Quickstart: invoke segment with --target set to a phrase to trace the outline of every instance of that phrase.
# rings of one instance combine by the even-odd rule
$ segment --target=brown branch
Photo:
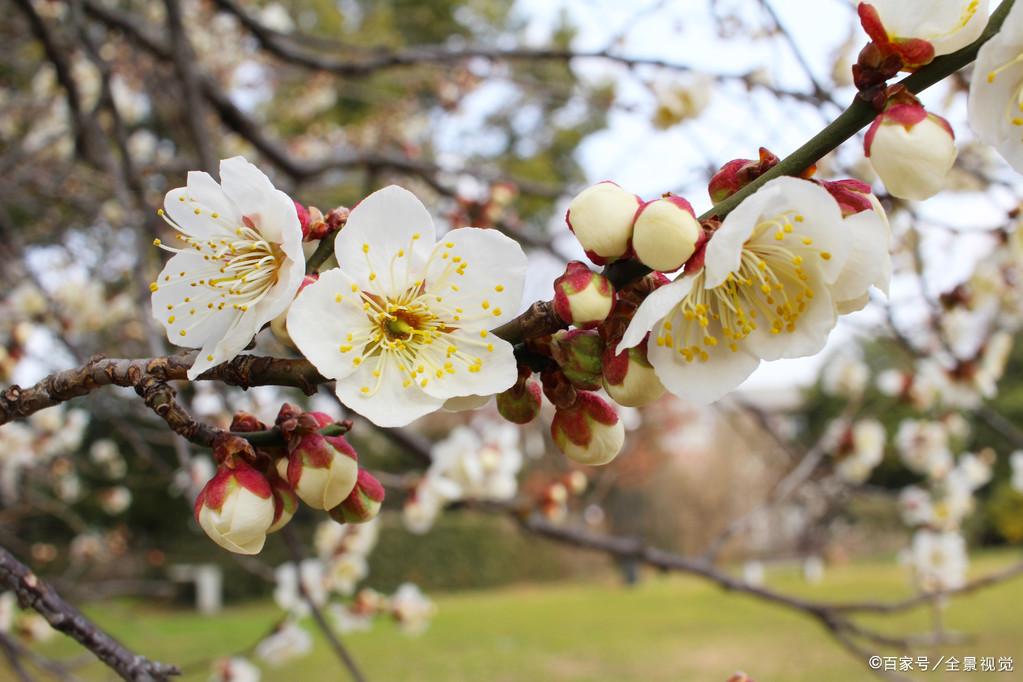
[[[327,622],[320,608],[310,597],[303,581],[299,578],[298,585],[301,596],[309,608],[314,620],[336,655],[346,668],[355,682],[367,682],[357,663],[334,630]],[[283,527],[281,533],[292,559],[296,566],[305,558],[303,549],[291,525]]]
[[[15,593],[22,608],[30,608],[39,613],[55,629],[73,638],[126,680],[141,682],[160,682],[180,673],[176,666],[153,661],[130,651],[88,619],[73,606],[65,601],[47,584],[5,549],[0,546],[0,584]]]

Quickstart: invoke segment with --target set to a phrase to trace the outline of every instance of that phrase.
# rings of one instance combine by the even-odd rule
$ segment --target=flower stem
[[[319,242],[316,248],[306,261],[306,266],[305,271],[307,275],[315,274],[319,268],[334,252],[334,238],[337,234],[337,230],[333,230],[326,234]]]
[[[797,176],[872,122],[877,114],[870,105],[857,98],[839,116],[807,142],[785,158],[773,168],[699,217],[702,221],[714,217],[723,218],[767,182],[780,176]],[[923,91],[974,61],[981,46],[998,32],[1015,0],[1004,0],[991,16],[987,26],[977,40],[956,52],[938,57],[898,83],[915,94]],[[651,271],[637,261],[622,261],[607,267],[606,274],[617,287],[629,283]]]

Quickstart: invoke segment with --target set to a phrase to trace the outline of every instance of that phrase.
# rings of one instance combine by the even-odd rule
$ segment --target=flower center
[[[190,288],[180,302],[167,304],[168,323],[172,325],[179,320],[194,319],[191,325],[180,328],[179,333],[183,338],[190,329],[206,318],[196,315],[200,307],[213,312],[224,310],[229,305],[235,310],[244,312],[262,300],[278,281],[280,267],[285,260],[285,255],[279,246],[266,240],[257,229],[252,219],[245,215],[241,227],[223,224],[225,236],[202,240],[187,234],[161,209],[158,214],[178,232],[174,237],[184,245],[179,248],[170,246],[155,238],[154,245],[173,253],[190,253],[201,257],[210,267],[199,272],[180,271],[177,275],[165,274],[161,280],[150,285],[152,291],[181,280],[187,280]],[[216,222],[224,222],[216,212],[209,215]]]
[[[805,219],[794,212],[787,212],[759,223],[742,249],[739,267],[720,285],[711,289],[705,287],[705,270],[698,271],[691,290],[662,324],[656,339],[657,346],[671,346],[686,362],[709,361],[709,352],[726,338],[729,351],[737,352],[740,343],[762,324],[769,325],[770,333],[775,335],[794,332],[801,317],[815,295],[810,278],[803,266],[805,258],[812,255],[828,261],[832,254],[814,248],[812,239],[796,231],[796,225]],[[771,233],[771,239],[762,238]]]

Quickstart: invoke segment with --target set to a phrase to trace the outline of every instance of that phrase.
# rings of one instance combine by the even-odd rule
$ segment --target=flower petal
[[[683,276],[668,284],[661,287],[653,292],[641,303],[616,349],[616,353],[620,354],[626,349],[633,347],[639,344],[657,323],[664,319],[679,302],[692,290],[696,276]]]
[[[892,268],[889,250],[890,229],[884,220],[874,211],[863,211],[844,219],[842,229],[848,230],[850,237],[850,253],[843,270],[834,284],[830,287],[833,300],[839,302],[862,298],[872,284],[887,294]]]
[[[291,305],[287,319],[287,331],[302,354],[325,376],[338,381],[356,372],[358,366],[353,363],[354,358],[361,356],[362,347],[356,342],[348,342],[349,334],[365,343],[365,336],[372,324],[364,309],[361,297],[352,291],[353,281],[349,276],[337,268],[322,273],[317,281],[305,287]]]
[[[346,224],[335,239],[335,253],[340,267],[359,284],[365,288],[396,296],[403,292],[421,277],[423,268],[433,247],[435,236],[432,218],[422,202],[411,192],[395,185],[391,185],[371,194],[353,208]]]
[[[165,195],[164,208],[167,215],[185,234],[200,239],[234,238],[234,229],[241,224],[241,214],[235,204],[226,196],[221,187],[206,172],[190,171],[188,175],[186,187],[173,189]]]
[[[425,367],[432,368],[423,375],[427,382],[422,388],[425,393],[443,400],[455,397],[475,395],[480,396],[496,394],[511,387],[517,379],[517,366],[512,345],[506,341],[490,334],[484,338],[467,330],[446,335],[436,343],[424,347],[420,357]],[[458,349],[451,353],[446,352],[452,348]],[[471,366],[479,368],[470,372]]]
[[[441,408],[445,400],[428,395],[420,389],[418,384],[413,383],[406,388],[403,384],[406,378],[395,361],[385,354],[382,360],[369,359],[348,376],[336,382],[336,394],[345,405],[381,427],[398,427],[407,425],[416,419]],[[374,376],[374,372],[379,372],[381,376]]]
[[[948,54],[968,45],[979,37],[986,24],[989,13],[987,0],[945,0],[938,2],[931,0],[868,0],[875,7],[887,33],[893,38],[917,38],[932,42],[936,56]]]
[[[725,344],[706,349],[708,360],[704,362],[697,360],[687,362],[682,355],[670,345],[659,345],[651,343],[648,347],[648,357],[658,377],[667,390],[681,398],[700,405],[711,404],[737,387],[759,366],[759,360],[741,347],[733,353]],[[664,335],[663,330],[659,324],[657,335]]]
[[[752,353],[765,360],[802,357],[815,354],[823,348],[831,331],[837,322],[837,313],[828,289],[823,283],[821,275],[817,268],[806,268],[808,280],[806,284],[815,294],[794,323],[793,331],[783,330],[775,335],[766,323],[755,329],[745,341]]]
[[[514,318],[520,307],[528,259],[519,244],[496,230],[477,228],[460,228],[446,233],[433,249],[426,271],[426,286],[432,306],[437,296],[443,297],[442,305],[460,318],[460,322],[478,319],[489,330]]]

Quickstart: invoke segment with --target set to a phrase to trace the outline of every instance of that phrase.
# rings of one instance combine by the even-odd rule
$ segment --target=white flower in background
[[[317,526],[314,536],[314,544],[319,558],[324,561],[347,552],[364,556],[369,556],[376,544],[379,533],[379,517],[361,524],[341,524],[331,521],[324,521]]]
[[[345,605],[334,603],[328,607],[328,615],[334,628],[339,634],[343,635],[355,632],[362,632],[371,630],[374,618],[374,614],[370,613],[359,613]]]
[[[436,608],[433,602],[426,597],[414,583],[402,583],[390,599],[391,613],[397,621],[402,631],[409,635],[416,635],[423,632],[436,612]]]
[[[855,484],[860,484],[866,481],[883,458],[886,436],[886,432],[882,424],[874,419],[864,419],[856,422],[849,430],[849,442],[836,465],[836,472],[844,481]]]
[[[192,380],[208,368],[236,357],[263,326],[289,307],[305,275],[301,228],[293,200],[275,187],[260,170],[240,156],[221,161],[219,186],[206,172],[189,172],[186,187],[172,190],[165,197],[163,217],[176,231],[180,247],[156,244],[175,253],[151,286],[153,315],[166,329],[168,340],[175,345],[201,349],[187,376]]]
[[[861,309],[871,284],[886,290],[890,276],[889,229],[875,211],[864,211],[844,218],[836,201],[825,189],[809,181],[780,177],[768,183],[729,214],[707,244],[705,267],[656,290],[640,306],[615,352],[640,344],[649,332],[648,357],[662,383],[676,395],[700,403],[711,403],[739,385],[763,360],[800,357],[819,352],[842,311]]]
[[[930,493],[919,486],[908,486],[901,491],[898,499],[899,509],[904,523],[909,526],[929,525],[932,521],[934,513]]]
[[[294,659],[308,654],[312,648],[312,638],[308,631],[293,622],[289,621],[272,634],[263,640],[256,646],[255,655],[260,659],[273,666],[281,666]]]
[[[126,486],[116,486],[115,487],[104,489],[97,492],[98,500],[101,508],[106,514],[113,515],[117,515],[123,512],[131,505],[132,499],[132,493]]]
[[[520,305],[527,257],[517,243],[493,229],[465,228],[450,231],[435,245],[433,221],[423,204],[410,192],[394,185],[371,194],[356,206],[335,241],[335,253],[340,267],[322,273],[318,281],[304,288],[289,311],[287,329],[296,345],[321,373],[336,381],[336,394],[345,405],[381,426],[401,426],[440,408],[450,398],[498,393],[513,385],[518,375],[511,345],[489,331],[514,317]]]
[[[667,129],[685,121],[699,117],[709,104],[713,92],[714,80],[706,74],[696,74],[683,78],[660,79],[655,82],[652,88],[656,103],[652,124],[658,129]]]
[[[213,663],[209,682],[260,682],[261,672],[259,668],[243,657],[231,657],[233,658],[218,659]]]
[[[17,626],[20,634],[30,643],[44,643],[54,638],[57,634],[57,630],[54,629],[45,618],[37,613],[31,612],[24,612],[19,615]]]
[[[104,438],[93,442],[89,451],[91,461],[98,466],[106,477],[113,479],[120,479],[126,474],[127,465],[117,445],[113,440]],[[209,476],[204,481],[213,475],[212,469]]]
[[[326,578],[324,564],[316,559],[304,559],[297,566],[291,562],[280,565],[275,571],[276,587],[273,594],[274,599],[279,608],[299,618],[309,613],[309,605],[302,595],[300,587],[304,587],[308,598],[317,606],[322,606],[327,600]]]
[[[969,123],[980,140],[994,147],[1014,169],[1023,173],[1023,6],[1013,5],[1000,31],[980,48],[974,68],[969,91]]]
[[[186,494],[190,497],[197,495],[205,483],[215,475],[216,469],[212,459],[205,455],[197,455],[191,457],[183,467],[175,471],[170,490],[175,494]]]
[[[765,569],[763,563],[759,561],[752,560],[746,562],[743,566],[743,581],[749,585],[756,586],[763,586],[765,579]]]
[[[353,594],[358,583],[369,574],[369,565],[364,555],[352,553],[344,553],[328,562],[326,577],[326,583],[330,590],[339,594],[346,596]]]
[[[917,582],[921,589],[928,592],[943,591],[962,586],[965,582],[968,560],[965,541],[960,534],[953,532],[936,532],[921,528],[913,536],[910,559]]]
[[[1011,454],[1009,459],[1010,463],[1011,475],[1010,486],[1018,492],[1023,493],[1023,451],[1016,451]]]
[[[980,395],[989,399],[997,396],[997,384],[1004,374],[1012,350],[1013,338],[1010,333],[1003,331],[998,331],[990,337],[982,350],[973,380]]]
[[[989,13],[987,0],[870,0],[868,4],[874,7],[890,40],[894,42],[916,39],[929,42],[934,50],[934,56],[949,54],[968,45],[978,38],[986,25]]]
[[[497,422],[482,425],[478,431],[468,427],[458,427],[443,441],[435,445],[432,451],[432,464],[426,475],[443,477],[458,486],[460,498],[506,500],[514,496],[517,489],[516,477],[522,465],[523,457],[519,445],[519,429],[509,423]]]
[[[948,434],[942,422],[919,420],[904,420],[895,435],[894,442],[905,465],[912,471],[931,477],[942,477],[949,472],[954,464],[948,441]]]
[[[826,394],[854,399],[862,395],[870,379],[870,370],[859,357],[840,352],[840,354],[833,356],[825,366],[822,376],[822,388]]]
[[[403,522],[405,529],[414,534],[424,534],[430,530],[439,514],[447,504],[460,498],[461,490],[455,483],[441,476],[434,476],[426,475],[414,489],[403,507]]]
[[[965,453],[960,456],[955,468],[949,475],[961,480],[972,492],[990,483],[993,475],[994,453],[990,450],[985,450],[981,454]]]

